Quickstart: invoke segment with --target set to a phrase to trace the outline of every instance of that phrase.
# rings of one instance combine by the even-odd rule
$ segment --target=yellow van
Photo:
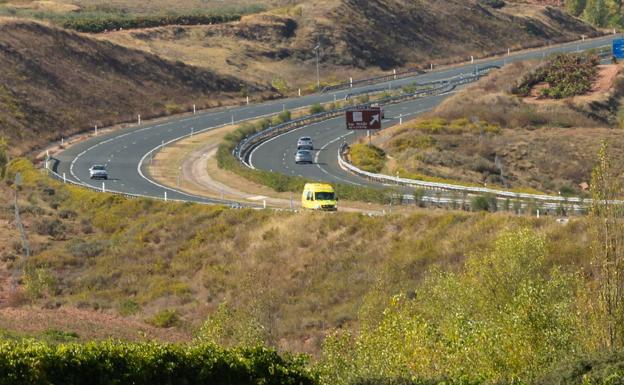
[[[329,211],[337,211],[335,192],[332,186],[328,184],[318,183],[306,183],[302,195],[302,207],[305,209]]]

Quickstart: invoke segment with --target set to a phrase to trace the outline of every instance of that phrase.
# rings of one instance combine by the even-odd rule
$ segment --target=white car
[[[108,175],[107,171],[106,166],[102,165],[94,165],[89,168],[90,178],[93,179],[108,179]]]
[[[297,150],[312,150],[314,149],[312,139],[309,137],[300,137],[297,143]]]

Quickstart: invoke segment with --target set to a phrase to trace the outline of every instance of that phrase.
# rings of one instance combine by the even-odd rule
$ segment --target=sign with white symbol
[[[621,59],[624,58],[624,39],[614,39],[612,43],[613,56],[617,58],[617,59]]]
[[[346,111],[346,124],[348,130],[370,130],[381,129],[381,109],[378,107],[370,107],[370,108],[350,110]]]

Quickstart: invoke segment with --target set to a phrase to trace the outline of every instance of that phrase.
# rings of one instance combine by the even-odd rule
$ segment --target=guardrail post
[[[67,174],[63,173],[63,183],[66,183],[66,175]]]

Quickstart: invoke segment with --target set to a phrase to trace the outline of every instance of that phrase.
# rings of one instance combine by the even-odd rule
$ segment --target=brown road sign
[[[360,109],[355,109],[346,111],[346,124],[348,130],[370,130],[381,129],[381,109],[378,107],[372,107],[368,108]]]

